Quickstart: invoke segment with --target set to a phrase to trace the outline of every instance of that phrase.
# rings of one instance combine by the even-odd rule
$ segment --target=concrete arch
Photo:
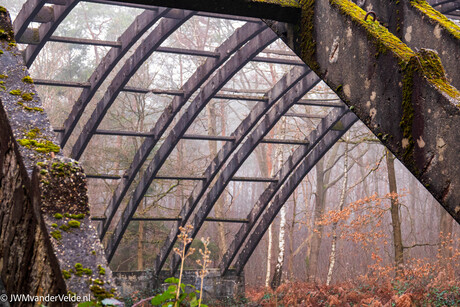
[[[321,80],[314,74],[311,70],[308,75],[303,78],[296,84],[266,113],[264,117],[251,133],[232,158],[221,172],[214,185],[206,195],[197,212],[193,217],[191,224],[194,228],[190,235],[193,239],[197,234],[207,216],[231,179],[236,172],[257,146],[265,135],[269,132],[283,115],[299,100]],[[178,259],[174,256],[171,268],[174,272],[179,263]],[[182,223],[187,222],[183,220]]]
[[[323,118],[318,126],[304,139],[309,142],[308,146],[299,146],[283,165],[276,175],[279,181],[271,183],[260,196],[256,203],[255,203],[247,217],[248,223],[242,225],[236,234],[222,260],[220,264],[221,274],[225,274],[237,253],[257,222],[259,218],[279,190],[299,164],[313,149],[322,139],[340,120],[347,112],[345,105],[340,108],[336,108],[332,110]]]
[[[267,28],[236,52],[236,54],[226,62],[206,84],[197,97],[192,102],[187,110],[179,120],[177,125],[172,129],[170,133],[156,153],[146,169],[140,181],[121,216],[119,221],[116,226],[113,234],[109,239],[106,246],[106,254],[109,260],[113,257],[115,250],[119,243],[130,221],[145,193],[159,170],[173,149],[187,129],[200,112],[212,98],[225,84],[233,75],[262,50],[277,38],[276,34]]]
[[[208,167],[204,173],[205,180],[201,181],[196,185],[186,203],[179,214],[182,218],[180,225],[184,227],[190,216],[207,189],[221,168],[231,155],[241,143],[246,136],[268,110],[290,89],[302,78],[307,75],[309,69],[296,67],[288,73],[265,95],[269,97],[267,102],[259,102],[251,111],[251,116],[246,117],[235,130],[231,136],[236,138],[231,142],[226,142]],[[157,273],[164,264],[175,242],[178,232],[178,227],[171,230],[156,260],[155,269]]]
[[[281,188],[260,219],[259,223],[251,234],[245,245],[238,256],[235,265],[236,273],[240,274],[252,253],[281,208],[303,179],[314,166],[319,159],[323,156],[358,119],[353,113],[349,112],[342,118],[343,130],[332,130],[331,128],[310,152]]]
[[[72,149],[71,157],[75,159],[79,159],[97,128],[108,110],[120,92],[142,64],[161,44],[168,37],[185,22],[194,15],[194,12],[181,10],[177,12],[183,18],[175,19],[168,19],[162,20],[155,30],[150,33],[136,50],[132,56],[126,62],[114,78],[106,91],[105,95],[98,103],[90,118],[84,126],[79,136]]]
[[[199,67],[192,77],[182,86],[183,95],[175,97],[167,109],[162,114],[151,131],[154,137],[146,139],[135,154],[133,161],[115,190],[111,199],[105,211],[106,221],[100,225],[99,231],[101,238],[103,238],[112,220],[115,213],[133,181],[151,151],[179,111],[192,95],[209,77],[219,67],[244,44],[246,43],[267,27],[261,23],[248,23],[235,31],[235,33],[220,46],[216,50],[220,57],[207,59],[205,63]]]
[[[132,24],[125,30],[123,34],[119,37],[120,47],[112,47],[103,58],[88,80],[90,87],[85,87],[73,106],[71,111],[64,123],[63,127],[64,131],[60,134],[60,143],[62,148],[64,147],[88,104],[107,77],[116,65],[140,37],[163,16],[171,10],[169,9],[158,8],[160,9],[145,11],[136,17]]]

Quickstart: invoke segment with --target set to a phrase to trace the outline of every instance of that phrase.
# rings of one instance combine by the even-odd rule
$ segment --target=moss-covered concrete
[[[394,1],[364,0],[361,7],[366,10],[372,9],[377,15],[381,22],[386,24],[391,33],[395,35],[405,44],[409,46],[412,50],[429,49],[435,50],[444,65],[446,72],[447,79],[456,89],[460,88],[460,71],[457,66],[460,60],[460,27],[434,9],[424,0],[408,0]]]
[[[90,294],[94,301],[117,295],[111,272],[109,268],[95,228],[91,226],[85,174],[77,162],[63,156],[48,119],[33,84],[33,80],[28,76],[19,52],[9,36],[11,26],[5,12],[0,10],[0,24],[5,32],[0,32],[0,49],[4,52],[0,56],[0,77],[1,81],[0,100],[0,212],[2,219],[0,238],[0,267],[2,274],[1,278],[8,292],[18,294],[42,295],[73,294],[83,296]],[[74,304],[62,302],[59,306],[70,306]]]
[[[410,5],[415,8],[428,18],[431,23],[440,25],[444,29],[457,40],[460,40],[460,27],[446,17],[442,14],[433,8],[424,0],[410,0]]]
[[[305,0],[302,7],[304,19],[292,27],[294,31],[286,31],[285,40],[291,47],[350,107],[358,116],[428,189],[456,220],[460,222],[460,167],[457,162],[460,149],[460,136],[454,128],[460,126],[459,91],[452,84],[452,63],[447,66],[442,65],[443,52],[420,48],[412,49],[401,39],[405,36],[409,39],[408,30],[412,17],[416,25],[421,24],[422,17],[427,20],[426,16],[405,14],[405,6],[410,5],[409,1],[390,1],[386,4],[388,12],[400,11],[393,15],[403,28],[397,29],[397,25],[387,25],[388,21],[378,11],[376,22],[370,18],[364,20],[368,10],[372,9],[371,0],[366,0],[361,8],[349,0]],[[440,41],[444,42],[444,36],[440,34]],[[458,67],[458,60],[454,66]]]

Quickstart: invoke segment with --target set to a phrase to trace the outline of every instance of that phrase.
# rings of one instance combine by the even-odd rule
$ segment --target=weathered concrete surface
[[[89,293],[92,300],[100,300],[106,297],[112,297],[116,292],[103,250],[98,238],[95,228],[91,226],[84,173],[75,161],[66,158],[61,155],[49,122],[34,88],[32,79],[28,77],[19,52],[12,38],[9,16],[4,10],[0,10],[1,39],[0,44],[0,238],[0,260],[1,278],[8,294],[25,294],[42,296],[76,294],[86,301]],[[44,303],[49,306],[62,306],[73,305],[71,298],[69,302]],[[31,306],[31,302],[20,302],[14,306]]]
[[[460,135],[455,127],[460,127],[460,93],[447,82],[442,69],[434,52],[424,51],[417,54],[370,17],[364,22],[365,12],[349,0],[302,0],[302,18],[298,25],[285,31],[276,24],[271,25],[280,33],[284,33],[285,39],[295,51],[353,110],[372,131],[425,186],[456,220],[460,223],[460,165],[458,161],[460,149]]]
[[[236,299],[244,295],[245,290],[244,281],[244,273],[237,277],[234,270],[229,270],[229,275],[222,277],[219,269],[209,269],[209,274],[204,278],[203,293],[203,297],[205,301],[209,299],[215,299],[222,300],[230,298]],[[136,291],[144,291],[162,287],[167,288],[167,285],[162,282],[171,276],[169,271],[161,271],[159,278],[153,276],[152,272],[144,271],[133,271],[131,272],[114,272],[113,274],[115,281],[122,296],[126,296]],[[196,274],[197,270],[185,270],[183,276],[182,283],[194,285],[199,290],[201,281]]]
[[[203,0],[199,1],[181,0],[113,0],[116,2],[142,4],[175,8],[224,14],[261,18],[273,19],[285,22],[296,22],[300,16],[299,6],[297,0]]]
[[[387,25],[388,29],[413,50],[424,48],[432,49],[437,51],[445,69],[449,81],[456,89],[460,88],[460,28],[451,21],[428,5],[425,0],[390,1],[373,0],[356,0],[353,1],[366,11],[374,11],[381,23]]]

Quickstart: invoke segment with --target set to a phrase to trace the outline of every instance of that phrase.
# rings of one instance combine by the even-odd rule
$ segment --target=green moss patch
[[[80,228],[81,224],[79,221],[73,220],[71,220],[67,223],[62,224],[59,228],[64,231],[68,232],[71,228]]]
[[[11,30],[9,30],[5,31],[4,29],[0,29],[0,40],[4,40],[10,42],[10,41],[14,42],[14,32]]]
[[[24,104],[24,103],[20,101],[18,102],[17,103],[17,104],[24,108],[27,111],[33,111],[40,112],[44,112],[44,109],[39,107],[30,107]]]
[[[95,284],[90,287],[90,289],[92,293],[97,300],[100,301],[106,298],[110,298],[114,296],[115,289],[111,288],[113,289],[110,291],[108,291],[99,285]]]
[[[79,170],[78,166],[75,166],[72,162],[64,163],[58,163],[56,162],[51,165],[51,169],[50,171],[53,176],[58,177],[69,176],[73,173],[75,173]],[[85,215],[83,213],[79,214],[74,214],[64,213],[64,216],[68,218],[82,219]]]
[[[98,268],[99,275],[105,275],[106,271],[105,268],[104,268],[100,265],[99,264],[97,268]]]
[[[71,277],[71,273],[69,271],[63,270],[62,269],[62,274],[64,279],[69,279]]]
[[[80,263],[76,263],[74,267],[75,267],[75,270],[71,270],[73,271],[75,275],[80,276],[82,276],[84,274],[90,276],[92,275],[92,270],[88,268],[84,268],[82,264]]]
[[[9,93],[9,94],[17,96],[20,96],[22,93],[22,91],[18,89],[16,90],[11,90]]]
[[[440,90],[446,93],[453,98],[460,99],[460,92],[455,88],[448,82],[444,68],[439,57],[437,53],[431,50],[421,49],[419,53],[417,53],[417,63],[420,67],[420,71],[426,78]]]
[[[70,228],[71,227],[66,224],[62,224],[59,228],[64,231],[67,232]]]
[[[64,216],[68,218],[77,219],[82,219],[86,216],[85,215],[84,213],[77,214],[73,214],[65,213]]]
[[[33,84],[33,80],[30,76],[26,76],[21,79],[21,80],[26,83]]]
[[[411,0],[409,3],[432,21],[438,24],[456,39],[460,40],[460,27],[432,7],[424,0]]]
[[[53,152],[57,153],[60,151],[60,147],[56,145],[50,141],[39,142],[35,140],[25,139],[19,139],[18,141],[20,145],[36,151],[40,153],[46,153]]]
[[[34,128],[30,129],[27,133],[26,131],[25,137],[29,139],[34,139],[38,137],[41,133],[39,129],[37,128]]]
[[[383,26],[377,21],[372,21],[372,18],[368,18],[365,22],[364,19],[366,12],[349,0],[330,0],[330,2],[333,6],[338,8],[341,13],[347,16],[356,24],[364,28],[372,42],[373,42],[377,49],[377,54],[384,53],[390,50],[401,60],[408,62],[415,53],[393,34],[389,32],[387,28]]]
[[[251,2],[261,2],[266,3],[275,4],[279,5],[283,7],[288,7],[299,8],[300,6],[298,2],[294,0],[251,0]]]
[[[24,101],[31,101],[33,98],[34,93],[23,93],[22,92],[21,97]]]
[[[69,227],[74,228],[80,228],[81,223],[80,222],[75,220],[72,220],[68,222]]]
[[[58,230],[54,230],[56,231],[53,231],[50,233],[52,237],[56,239],[56,240],[60,240],[62,237],[61,232]]]
[[[315,0],[300,0],[301,10],[300,33],[299,33],[301,40],[301,51],[300,49],[302,59],[309,65],[309,67],[315,71],[319,71],[319,65],[316,59],[316,42],[314,36],[314,28]]]
[[[56,145],[45,137],[42,136],[40,130],[36,128],[34,128],[25,133],[25,139],[18,139],[18,143],[22,146],[32,149],[40,153],[48,153],[52,152],[59,153],[60,151],[60,147]]]

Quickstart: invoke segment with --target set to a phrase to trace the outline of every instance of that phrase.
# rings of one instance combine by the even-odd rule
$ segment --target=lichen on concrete
[[[2,139],[0,143],[0,200],[2,205],[0,211],[10,225],[14,226],[14,221],[8,221],[8,217],[26,224],[11,229],[8,240],[0,236],[0,252],[2,263],[9,266],[7,271],[2,267],[2,279],[9,292],[36,295],[48,294],[52,295],[73,293],[82,296],[90,294],[94,300],[99,300],[106,293],[105,297],[116,295],[116,289],[96,230],[91,224],[86,186],[86,177],[78,162],[63,156],[51,126],[36,91],[32,80],[28,75],[14,41],[10,36],[11,25],[8,14],[0,10],[0,48],[4,51],[0,58],[0,123]],[[17,251],[14,255],[6,254],[3,245],[11,240],[15,242],[6,250]],[[18,254],[31,255],[28,259],[18,258]],[[74,267],[77,263],[82,266],[83,274],[79,276],[80,266]],[[102,269],[106,271],[104,277],[99,273]],[[22,289],[20,285],[28,285],[28,289]],[[70,274],[72,268],[78,274]],[[4,167],[8,173],[3,173]]]
[[[375,46],[377,51],[376,55],[390,51],[395,56],[400,60],[399,62],[402,69],[406,69],[407,64],[415,57],[417,60],[414,64],[420,66],[417,70],[421,74],[433,85],[441,91],[456,100],[460,99],[460,92],[450,84],[445,76],[445,72],[438,55],[433,52],[423,51],[416,53],[377,21],[373,21],[369,18],[365,21],[366,12],[349,0],[329,0],[332,6],[336,7],[356,24],[360,26],[364,29]],[[423,0],[416,0],[422,3]]]
[[[295,0],[251,0],[251,2],[262,2],[266,3],[275,4],[279,5],[283,7],[287,7],[300,8],[300,7],[299,3]]]
[[[385,27],[377,21],[373,21],[370,17],[365,22],[364,17],[368,13],[349,0],[329,0],[332,6],[338,8],[342,14],[344,14],[356,24],[365,29],[369,38],[374,44],[377,50],[377,55],[384,52],[390,51],[402,61],[408,62],[415,53]]]
[[[85,175],[78,162],[68,158],[56,158],[37,163],[37,171],[40,175],[41,209],[47,229],[53,236],[52,244],[54,250],[57,254],[63,277],[66,281],[67,290],[78,295],[84,295],[91,291],[94,300],[99,300],[110,297],[114,297],[116,293],[115,285],[105,259],[103,248],[97,237],[96,229],[91,224],[87,194]],[[96,279],[103,281],[103,284],[93,285]],[[102,269],[106,273],[104,277],[99,276]]]
[[[425,16],[428,17],[431,22],[438,24],[451,35],[455,38],[460,40],[460,27],[432,7],[424,0],[410,0],[410,4],[414,7],[421,13]]]
[[[427,49],[421,49],[416,56],[418,64],[420,68],[420,72],[434,85],[439,89],[451,97],[458,100],[460,99],[460,92],[449,83],[447,79],[445,71],[438,54],[435,51]]]
[[[314,24],[315,4],[315,0],[300,0],[301,10],[301,16],[299,33],[301,40],[301,51],[301,57],[308,65],[313,71],[318,71],[319,67],[316,58],[316,42],[314,36]]]

